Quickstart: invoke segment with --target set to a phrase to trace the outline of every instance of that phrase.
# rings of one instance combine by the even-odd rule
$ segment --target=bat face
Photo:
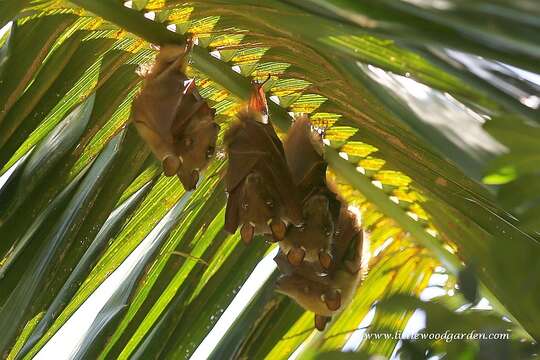
[[[318,315],[328,316],[332,315],[341,308],[341,289],[333,287],[328,283],[314,281],[303,277],[297,274],[285,275],[279,278],[276,283],[276,291],[290,297],[305,309],[313,312]]]
[[[202,108],[193,116],[182,133],[180,137],[175,139],[175,152],[181,160],[181,164],[177,171],[177,175],[186,190],[193,190],[198,182],[201,171],[205,169],[214,155],[218,135],[220,127],[214,121],[213,116],[213,112],[205,103]]]
[[[331,247],[334,231],[334,222],[330,211],[328,198],[323,195],[314,195],[307,200],[303,207],[303,212],[304,224],[299,227],[289,227],[284,240],[280,245],[283,251],[287,253],[289,261],[292,265],[297,266],[304,261],[312,263],[319,263],[321,268],[326,271],[332,267],[332,262]]]

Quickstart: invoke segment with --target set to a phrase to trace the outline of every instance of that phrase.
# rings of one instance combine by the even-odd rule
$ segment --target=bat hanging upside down
[[[132,119],[140,135],[148,145],[154,154],[161,162],[166,176],[177,175],[186,190],[193,190],[198,182],[201,171],[207,166],[215,151],[216,144],[219,127],[214,120],[215,112],[198,93],[194,81],[187,78],[185,72],[187,55],[191,48],[192,43],[190,39],[185,46],[171,45],[166,45],[161,48],[151,69],[144,77],[143,87],[140,93],[133,102],[132,109]]]
[[[326,164],[322,155],[322,140],[318,134],[313,131],[307,117],[301,117],[296,119],[289,131],[284,145],[286,158],[297,190],[302,203],[303,221],[302,227],[289,227],[283,240],[279,245],[281,249],[287,256],[289,263],[294,266],[299,266],[305,261],[310,263],[317,264],[318,272],[328,271],[332,266],[333,261],[331,251],[334,234],[335,223],[338,219],[341,206],[335,195],[326,185]]]
[[[302,307],[315,313],[315,327],[322,332],[332,316],[342,310],[352,299],[363,276],[362,261],[363,231],[356,225],[356,217],[343,206],[341,210],[332,248],[332,253],[334,261],[328,273],[323,275],[317,272],[317,268],[313,263],[305,262],[296,266],[292,265],[283,251],[280,251],[274,260],[283,274],[277,281],[276,286],[277,291],[292,298]]]
[[[225,229],[233,234],[240,225],[240,233],[243,241],[249,244],[255,234],[271,234],[274,241],[281,241],[284,237],[288,224],[300,225],[302,216],[294,185],[286,161],[282,144],[269,121],[265,96],[261,84],[254,84],[253,92],[247,108],[238,114],[238,120],[233,123],[225,135],[224,141],[229,160],[229,165],[226,176],[226,182],[228,197],[225,218]]]

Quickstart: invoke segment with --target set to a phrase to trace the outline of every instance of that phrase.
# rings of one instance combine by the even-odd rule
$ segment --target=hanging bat
[[[284,145],[287,161],[297,189],[302,200],[303,212],[303,227],[289,227],[284,240],[279,244],[282,251],[286,253],[290,264],[298,266],[303,262],[318,262],[323,270],[328,270],[332,265],[331,245],[333,240],[334,224],[338,220],[340,204],[335,195],[326,185],[326,164],[322,155],[322,140],[318,134],[312,131],[310,123],[307,117],[301,117],[296,119],[288,134]]]
[[[272,238],[277,241],[282,240],[285,235],[287,224],[292,223],[296,225],[301,224],[302,216],[294,185],[286,161],[282,144],[270,123],[268,123],[266,101],[262,88],[262,84],[254,84],[253,92],[247,108],[238,114],[238,120],[231,125],[224,138],[225,145],[229,160],[229,165],[226,176],[226,182],[228,197],[225,219],[225,229],[233,234],[240,225],[240,233],[243,240],[249,244],[255,234],[272,234]]]
[[[208,163],[210,158],[209,154],[213,154],[219,128],[214,121],[214,113],[198,93],[193,80],[189,81],[185,74],[186,62],[186,57],[192,46],[192,42],[188,41],[185,46],[167,45],[161,48],[151,69],[144,77],[144,82],[141,92],[132,103],[132,119],[139,133],[162,164],[166,176],[177,175],[187,191],[194,189],[199,177],[199,173]]]
[[[192,86],[188,86],[177,115],[177,119],[189,119],[186,121],[177,121],[172,128],[174,143],[175,154],[180,160],[181,164],[177,170],[176,173],[186,190],[193,190],[198,182],[201,170],[204,170],[215,153],[215,148],[220,127],[214,120],[215,114],[215,110],[209,107],[205,100],[202,98],[194,86],[194,81]]]
[[[276,282],[276,291],[293,298],[300,306],[315,313],[315,325],[317,329],[322,331],[331,317],[346,306],[351,301],[362,278],[362,253],[363,231],[357,227],[355,216],[343,207],[340,213],[340,217],[333,249],[333,253],[335,261],[327,276],[320,276],[311,263],[303,263],[298,266],[292,266],[282,251],[277,256],[275,260],[283,274]]]
[[[312,263],[318,262],[323,270],[329,270],[332,265],[331,247],[334,233],[334,220],[330,211],[329,200],[326,196],[317,194],[310,197],[303,205],[303,224],[298,227],[290,227],[286,233],[285,238],[280,244],[281,250],[287,254],[287,259],[291,265],[298,266],[305,261]]]
[[[288,132],[284,144],[284,148],[286,157],[291,173],[294,182],[297,186],[302,203],[312,194],[313,190],[326,187],[326,171],[327,165],[323,157],[323,153],[322,140],[319,134],[313,131],[309,119],[305,116],[297,117]]]

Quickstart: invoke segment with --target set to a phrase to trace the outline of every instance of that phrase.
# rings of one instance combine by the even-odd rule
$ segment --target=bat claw
[[[248,245],[252,242],[254,234],[254,227],[248,224],[244,224],[241,229],[240,231],[241,237],[245,244]]]
[[[270,224],[270,228],[272,233],[273,238],[277,241],[280,241],[284,239],[286,231],[286,226],[284,222],[280,220],[273,219]]]
[[[320,331],[323,331],[325,328],[327,324],[331,319],[331,317],[324,316],[315,314],[314,322],[315,324],[315,328]]]
[[[300,248],[293,248],[288,252],[287,257],[287,259],[290,264],[294,266],[299,266],[303,261],[306,253],[304,249]]]
[[[164,175],[168,177],[173,176],[176,174],[180,166],[181,166],[181,162],[179,158],[171,154],[167,154],[162,160],[162,166],[164,171]]]
[[[332,267],[333,263],[333,260],[331,255],[326,252],[322,250],[319,253],[319,261],[323,269],[328,270]]]

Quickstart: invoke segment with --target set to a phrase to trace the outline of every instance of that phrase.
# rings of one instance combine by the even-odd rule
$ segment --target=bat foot
[[[294,266],[298,266],[301,265],[304,259],[306,253],[305,249],[301,248],[291,248],[287,254],[287,259],[290,264]]]
[[[325,328],[327,324],[331,319],[331,317],[324,316],[315,314],[314,322],[315,324],[315,328],[320,331],[324,331]]]
[[[252,226],[248,224],[244,224],[241,229],[240,231],[241,237],[245,244],[249,246],[252,241],[254,236],[254,232],[255,228]]]
[[[181,162],[179,158],[173,155],[169,154],[162,159],[162,165],[164,173],[164,175],[168,177],[173,176],[177,173],[178,170],[181,165]]]
[[[331,291],[326,293],[321,296],[321,300],[324,301],[327,307],[330,311],[337,311],[341,306],[341,295],[340,291],[336,289],[336,290]]]

